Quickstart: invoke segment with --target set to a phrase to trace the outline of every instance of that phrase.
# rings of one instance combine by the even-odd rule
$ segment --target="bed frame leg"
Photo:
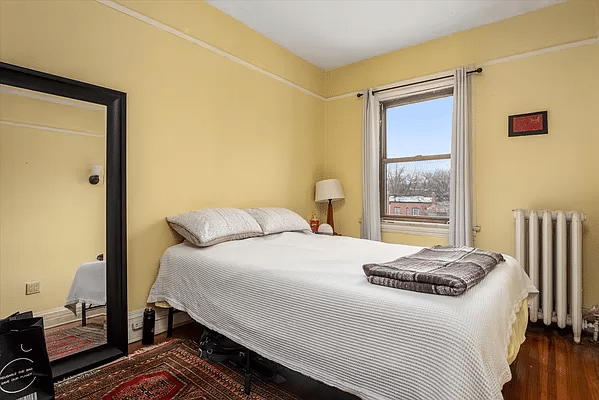
[[[245,386],[244,390],[246,395],[249,395],[251,390],[251,377],[250,358],[251,360],[250,354],[250,350],[246,348],[245,355],[246,358],[245,363],[246,363],[245,368]]]
[[[167,337],[171,337],[172,336],[173,326],[173,322],[174,308],[172,307],[170,307],[168,313],[167,335]]]

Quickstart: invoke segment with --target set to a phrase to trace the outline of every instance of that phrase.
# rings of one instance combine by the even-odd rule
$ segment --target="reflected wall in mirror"
[[[127,354],[126,220],[125,126],[126,94],[121,92],[0,62],[0,245],[0,318],[16,311],[31,311],[44,317],[47,338],[64,327],[89,328],[98,327],[98,342],[87,348],[78,347],[70,336],[69,345],[77,350],[72,354],[61,351],[61,344],[49,343],[53,376],[56,381]],[[82,319],[84,301],[88,305],[100,305]],[[93,168],[99,168],[98,182],[89,179]],[[40,293],[26,294],[27,288],[35,290],[37,285]],[[96,263],[96,256],[104,255],[104,261]],[[84,292],[88,288],[96,288],[96,293]],[[90,266],[99,267],[89,276]],[[79,275],[84,275],[84,282],[76,281]]]
[[[78,281],[73,280],[80,265],[95,260],[97,255],[105,253],[105,200],[106,194],[103,175],[99,175],[99,184],[93,185],[88,181],[92,166],[97,165],[105,171],[106,106],[31,91],[4,85],[0,85],[0,201],[0,265],[3,277],[0,287],[0,315],[7,316],[18,310],[30,310],[44,319],[48,352],[51,361],[106,343],[105,307],[95,307],[82,319],[82,298],[98,306],[105,305],[105,287],[98,291],[98,282],[81,281],[85,279],[80,271]],[[100,274],[96,274],[104,281],[105,267],[99,264]],[[86,290],[86,283],[92,290]]]

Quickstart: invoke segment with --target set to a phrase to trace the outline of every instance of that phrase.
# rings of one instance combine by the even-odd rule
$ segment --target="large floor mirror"
[[[128,343],[127,313],[126,205],[125,139],[126,93],[0,62],[0,263],[0,319],[18,311],[31,311],[44,317],[46,340],[55,381],[126,355]]]

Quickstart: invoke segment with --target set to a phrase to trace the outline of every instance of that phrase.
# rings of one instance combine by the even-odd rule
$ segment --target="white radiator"
[[[526,271],[539,292],[538,296],[529,303],[530,322],[535,322],[541,318],[546,325],[556,322],[561,329],[570,324],[573,328],[574,342],[580,343],[583,322],[582,315],[582,226],[585,216],[579,212],[513,209],[515,224],[515,258]]]

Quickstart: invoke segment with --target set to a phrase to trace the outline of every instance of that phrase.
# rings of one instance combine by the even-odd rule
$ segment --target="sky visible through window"
[[[451,152],[452,111],[453,97],[449,96],[442,98],[400,106],[387,109],[387,158],[409,157],[419,155],[443,154]]]

